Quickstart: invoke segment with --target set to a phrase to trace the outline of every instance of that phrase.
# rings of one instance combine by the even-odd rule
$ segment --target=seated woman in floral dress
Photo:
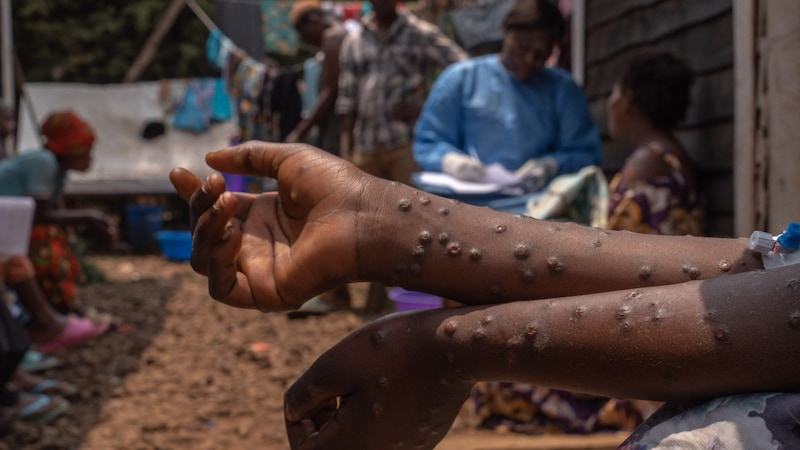
[[[653,234],[700,235],[702,215],[699,203],[696,175],[690,157],[674,134],[676,126],[683,118],[690,103],[690,90],[694,74],[683,60],[667,52],[654,50],[634,56],[615,84],[607,105],[609,131],[615,140],[632,146],[634,150],[619,173],[615,175],[610,184],[608,228]]]

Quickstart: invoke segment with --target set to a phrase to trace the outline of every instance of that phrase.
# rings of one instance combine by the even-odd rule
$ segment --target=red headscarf
[[[74,157],[83,156],[89,153],[93,145],[95,137],[90,125],[71,111],[51,113],[45,121],[42,127],[42,133],[47,139],[45,147],[51,151],[57,156],[64,157]]]

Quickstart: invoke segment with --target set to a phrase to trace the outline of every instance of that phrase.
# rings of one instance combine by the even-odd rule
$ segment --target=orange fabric
[[[42,127],[42,132],[46,139],[45,147],[51,151],[57,156],[64,157],[74,157],[83,156],[89,153],[93,145],[95,138],[92,128],[81,118],[71,111],[65,111],[52,113],[45,121]]]

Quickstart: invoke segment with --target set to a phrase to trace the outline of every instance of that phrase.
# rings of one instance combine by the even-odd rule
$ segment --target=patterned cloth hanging
[[[177,129],[182,129],[197,132],[204,132],[215,122],[227,121],[232,117],[231,102],[221,78],[193,78],[186,81],[186,87],[183,98],[179,101],[174,112],[172,126]]]
[[[275,54],[293,56],[298,53],[300,40],[297,32],[289,20],[289,16],[293,3],[292,1],[282,0],[262,0],[261,6],[262,18],[262,27],[265,49],[266,52]]]

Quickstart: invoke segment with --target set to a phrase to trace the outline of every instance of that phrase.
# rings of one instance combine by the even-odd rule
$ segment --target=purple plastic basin
[[[400,288],[393,288],[388,292],[388,296],[394,303],[397,311],[405,311],[433,309],[442,307],[443,299],[437,296],[415,291],[410,291]]]

